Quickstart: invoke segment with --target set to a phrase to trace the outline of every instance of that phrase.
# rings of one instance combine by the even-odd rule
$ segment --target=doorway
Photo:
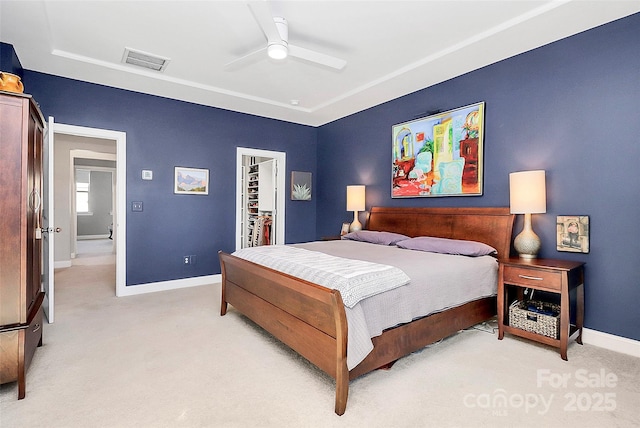
[[[71,179],[71,240],[72,244],[71,253],[73,259],[95,253],[116,253],[113,236],[114,226],[114,216],[116,204],[117,183],[116,178],[116,154],[92,152],[87,150],[72,150],[71,155],[72,174]]]
[[[236,174],[236,250],[259,243],[265,242],[263,236],[255,237],[254,223],[256,217],[269,217],[272,232],[266,241],[270,244],[285,244],[285,189],[286,153],[280,152],[238,147],[237,151]],[[256,198],[255,204],[250,198],[254,196],[249,192],[250,182],[253,187],[253,178],[249,178],[251,174],[261,174],[263,184],[269,184],[259,191],[260,201]],[[264,196],[269,196],[265,201]],[[251,192],[258,189],[251,189]]]
[[[72,258],[76,256],[76,229],[75,208],[71,203],[73,176],[73,156],[81,157],[101,154],[115,160],[114,177],[115,183],[113,195],[113,221],[112,238],[115,251],[115,296],[121,296],[126,287],[126,133],[122,132],[55,123],[54,118],[49,116],[48,139],[49,172],[46,179],[49,183],[46,187],[49,197],[49,227],[62,229],[50,243],[51,251],[48,283],[44,287],[47,297],[49,322],[53,322],[54,295],[55,294],[53,268],[70,267]],[[72,146],[75,151],[72,156]]]
[[[115,248],[113,240],[113,215],[115,204],[115,168],[103,167],[97,167],[93,165],[90,159],[79,158],[74,162],[75,178],[74,183],[75,187],[71,194],[75,197],[75,211],[71,210],[76,222],[75,258],[102,256],[115,253]]]

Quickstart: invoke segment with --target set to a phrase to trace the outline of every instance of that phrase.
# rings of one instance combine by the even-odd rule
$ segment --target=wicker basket
[[[560,306],[556,304],[532,300],[527,302],[514,302],[509,309],[509,325],[516,328],[557,339],[559,338],[560,315]]]

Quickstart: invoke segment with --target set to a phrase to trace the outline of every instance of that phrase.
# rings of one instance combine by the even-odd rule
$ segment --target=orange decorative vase
[[[19,76],[10,73],[4,72],[0,72],[0,90],[12,92],[21,93],[24,91],[24,87]]]

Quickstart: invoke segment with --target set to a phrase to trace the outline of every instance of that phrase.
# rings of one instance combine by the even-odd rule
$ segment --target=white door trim
[[[48,131],[56,134],[60,134],[101,139],[112,140],[116,141],[116,203],[114,221],[116,236],[116,296],[126,295],[126,179],[126,133],[124,132],[62,124],[54,122],[53,130]]]
[[[45,130],[43,152],[43,207],[42,205],[43,227],[47,229],[43,235],[42,286],[45,295],[42,307],[49,324],[53,323],[55,318],[55,307],[54,296],[55,292],[54,273],[55,264],[54,255],[54,246],[56,230],[54,211],[54,148],[53,117],[49,117]]]
[[[242,172],[242,166],[243,156],[253,156],[258,157],[271,158],[276,161],[277,174],[276,197],[276,227],[275,244],[285,244],[285,198],[287,193],[285,189],[286,185],[286,153],[266,150],[237,147],[236,175],[236,239],[235,246],[236,250],[241,249],[242,204],[242,185],[243,181]]]

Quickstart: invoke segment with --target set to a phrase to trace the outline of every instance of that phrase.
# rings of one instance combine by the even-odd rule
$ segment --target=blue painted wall
[[[640,37],[640,13],[517,56],[320,127],[318,133],[318,213],[318,236],[336,233],[343,221],[350,221],[353,215],[345,211],[346,185],[367,184],[367,206],[509,206],[508,174],[513,171],[543,169],[547,170],[547,214],[533,215],[533,226],[543,242],[541,257],[572,259],[586,261],[586,296],[585,323],[588,328],[640,340],[640,275],[640,179],[636,176],[640,159],[640,60],[638,48]],[[479,101],[486,101],[484,160],[484,196],[391,199],[391,125],[424,116],[428,112],[448,110]],[[556,215],[590,215],[590,254],[558,252],[555,247]],[[522,229],[522,216],[518,216],[514,233]]]
[[[107,87],[25,70],[24,79],[26,89],[39,103],[45,116],[53,116],[58,123],[123,131],[127,133],[127,285],[164,281],[220,273],[217,250],[231,251],[235,250],[235,199],[236,147],[245,147],[286,152],[287,182],[285,191],[290,187],[290,170],[316,172],[316,129],[310,127]],[[286,199],[286,243],[314,240],[316,229],[316,201],[295,202]],[[173,194],[174,165],[210,169],[210,190],[208,196],[178,195]],[[182,255],[196,255],[196,264],[188,267],[182,263]],[[143,212],[131,212],[131,201],[143,201]],[[153,180],[144,182],[141,178],[142,169],[153,170]]]
[[[547,171],[547,214],[533,216],[534,228],[543,241],[542,256],[586,261],[586,327],[639,340],[640,310],[640,280],[637,274],[640,258],[640,182],[634,174],[640,162],[640,119],[640,57],[636,43],[640,38],[640,13],[609,24],[495,64],[336,121],[317,129],[25,71],[25,86],[41,104],[45,115],[54,115],[57,122],[127,131],[127,204],[140,199],[146,204],[144,213],[127,213],[127,284],[134,284],[219,273],[215,251],[234,249],[234,201],[235,147],[240,146],[287,151],[287,187],[291,170],[315,172],[313,202],[287,202],[287,242],[299,242],[337,233],[342,222],[352,220],[345,208],[346,184],[367,184],[367,206],[508,206],[508,172],[541,168]],[[486,101],[484,179],[484,196],[404,199],[390,199],[391,125],[432,113],[477,102]],[[591,224],[591,251],[588,255],[555,251],[555,220],[557,215],[589,215]],[[172,195],[172,175],[175,164],[210,168],[212,188],[209,197],[189,197]],[[185,271],[180,258],[184,254],[198,254],[197,271]],[[143,182],[139,177],[141,169],[154,169],[154,182]],[[515,232],[521,230],[522,218],[518,216]]]
[[[12,45],[0,42],[0,71],[8,72],[22,77],[23,73],[23,69],[21,64],[18,58]]]

